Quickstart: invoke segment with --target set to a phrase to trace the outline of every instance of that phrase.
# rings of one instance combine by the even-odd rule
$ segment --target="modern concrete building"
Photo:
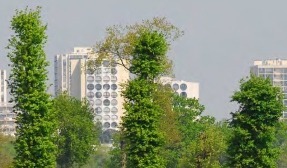
[[[68,54],[58,55],[55,56],[55,93],[56,95],[63,91],[67,91],[70,95],[75,97],[79,99],[87,98],[91,106],[94,110],[95,114],[95,121],[100,121],[103,125],[103,130],[112,129],[117,129],[117,127],[121,121],[121,117],[123,116],[123,103],[124,101],[120,94],[121,90],[120,84],[126,82],[129,78],[129,72],[123,67],[112,61],[107,60],[103,60],[102,63],[92,70],[88,70],[87,65],[88,61],[95,60],[96,56],[95,54],[91,53],[91,48],[87,47],[75,47],[73,52]]]
[[[8,102],[7,101],[7,89],[6,74],[6,70],[0,70],[0,96],[1,94],[0,103]]]
[[[16,115],[13,111],[13,105],[15,104],[5,102],[1,102],[0,105],[0,131],[5,135],[9,135],[14,136],[16,132],[16,122],[15,124]]]
[[[198,99],[199,97],[199,83],[183,81],[184,80],[176,80],[172,78],[168,77],[163,77],[159,80],[165,85],[168,85],[170,87],[178,94],[185,97],[190,98],[194,98]]]
[[[286,107],[287,105],[287,60],[281,59],[267,59],[269,60],[255,61],[254,60],[254,64],[251,68],[251,73],[255,74],[257,76],[261,76],[264,78],[270,78],[273,83],[274,86],[279,86],[282,90],[284,94],[284,98],[283,102]],[[287,111],[284,111],[282,117],[285,119],[287,119]]]

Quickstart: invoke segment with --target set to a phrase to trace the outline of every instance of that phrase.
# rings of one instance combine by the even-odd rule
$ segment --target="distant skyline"
[[[287,10],[285,9],[287,5],[287,1],[279,0],[275,1],[259,0],[248,1],[246,0],[237,1],[219,0],[180,0],[174,1],[158,0],[154,1],[150,0],[125,0],[121,1],[115,0],[108,0],[104,1],[96,0],[60,0],[38,1],[0,0],[0,52],[1,58],[0,69],[8,69],[7,49],[5,49],[12,32],[10,29],[10,21],[16,9],[24,9],[27,5],[31,8],[38,6],[42,6],[42,14],[43,22],[48,24],[48,41],[45,49],[48,60],[52,63],[49,67],[49,84],[52,84],[54,79],[53,73],[53,59],[56,54],[70,53],[74,47],[80,46],[92,46],[98,41],[103,39],[105,35],[105,27],[116,24],[120,24],[124,25],[139,22],[144,19],[150,19],[157,16],[165,17],[171,22],[185,32],[184,36],[172,44],[172,50],[168,53],[174,64],[174,73],[177,79],[200,83],[200,101],[206,108],[204,114],[213,116],[220,120],[224,118],[230,118],[229,113],[236,110],[236,104],[230,102],[230,98],[234,91],[238,89],[240,79],[248,75],[254,60],[260,60],[278,58],[287,59]],[[53,93],[53,87],[50,88],[50,93]]]

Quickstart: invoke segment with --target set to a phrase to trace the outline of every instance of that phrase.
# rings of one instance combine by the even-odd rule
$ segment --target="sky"
[[[200,103],[205,106],[204,115],[214,116],[218,120],[231,118],[230,113],[237,109],[236,102],[230,102],[232,94],[238,89],[240,79],[249,75],[249,69],[255,60],[259,60],[279,58],[287,59],[287,1],[281,0],[242,0],[238,1],[224,0],[123,0],[41,0],[0,0],[0,69],[8,69],[7,46],[8,40],[13,33],[10,28],[10,21],[16,9],[33,8],[41,5],[43,22],[48,24],[48,41],[45,48],[48,60],[52,63],[49,67],[49,84],[53,84],[53,61],[54,55],[72,52],[73,47],[82,46],[92,46],[105,37],[105,27],[117,24],[126,25],[155,17],[164,17],[185,32],[183,37],[172,43],[172,48],[169,53],[169,58],[174,62],[174,72],[176,79],[200,83]],[[49,91],[53,94],[53,86]]]

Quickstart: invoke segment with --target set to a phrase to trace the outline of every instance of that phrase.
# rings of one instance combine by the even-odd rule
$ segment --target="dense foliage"
[[[68,168],[74,165],[84,165],[92,154],[99,144],[99,135],[101,131],[101,127],[95,124],[93,118],[94,120],[93,112],[89,105],[86,101],[81,101],[69,96],[65,94],[62,94],[54,99],[53,104],[54,111],[56,116],[58,132],[56,143],[58,148],[58,152],[57,163],[60,167],[64,168]]]
[[[10,67],[12,68],[8,84],[15,103],[15,109],[17,112],[17,138],[15,143],[16,155],[14,162],[14,166],[16,167],[43,168],[55,167],[56,153],[56,147],[53,142],[53,134],[55,131],[55,123],[51,117],[51,104],[50,97],[46,92],[47,88],[46,84],[47,80],[47,72],[46,68],[48,65],[44,51],[44,45],[46,42],[47,37],[45,33],[47,27],[41,22],[40,9],[38,8],[35,10],[26,9],[22,11],[17,11],[11,22],[11,28],[15,33],[9,41],[8,49],[10,50],[8,57],[11,62]]]
[[[266,168],[271,167],[276,167],[276,163],[279,153],[279,148],[274,144],[275,140],[275,130],[284,109],[283,98],[280,88],[271,86],[272,84],[269,79],[265,79],[251,75],[250,78],[241,80],[240,85],[240,90],[235,92],[232,97],[232,101],[236,101],[239,105],[239,109],[238,112],[232,113],[232,120],[230,124],[233,129],[233,135],[229,144],[228,152],[229,156],[229,167],[262,167]]]

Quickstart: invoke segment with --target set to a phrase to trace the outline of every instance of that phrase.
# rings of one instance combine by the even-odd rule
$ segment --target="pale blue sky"
[[[91,46],[104,37],[106,27],[115,24],[129,24],[156,16],[165,16],[171,22],[186,32],[181,39],[173,43],[172,49],[169,55],[173,61],[176,78],[188,81],[200,82],[200,102],[205,105],[206,109],[205,113],[214,116],[218,119],[226,118],[230,118],[229,112],[236,110],[235,104],[229,102],[232,94],[238,87],[238,81],[244,76],[248,75],[249,69],[254,60],[273,58],[287,58],[287,9],[286,11],[287,1],[279,0],[242,0],[238,1],[232,0],[123,0],[45,0],[0,0],[0,52],[1,58],[0,69],[7,68],[8,60],[6,57],[7,51],[5,47],[12,32],[9,28],[10,21],[15,12],[15,9],[22,9],[27,6],[34,7],[38,5],[43,7],[42,14],[44,22],[48,23],[48,42],[46,48],[46,52],[51,65],[49,68],[49,83],[53,83],[53,58],[55,54],[70,52],[74,46]]]

